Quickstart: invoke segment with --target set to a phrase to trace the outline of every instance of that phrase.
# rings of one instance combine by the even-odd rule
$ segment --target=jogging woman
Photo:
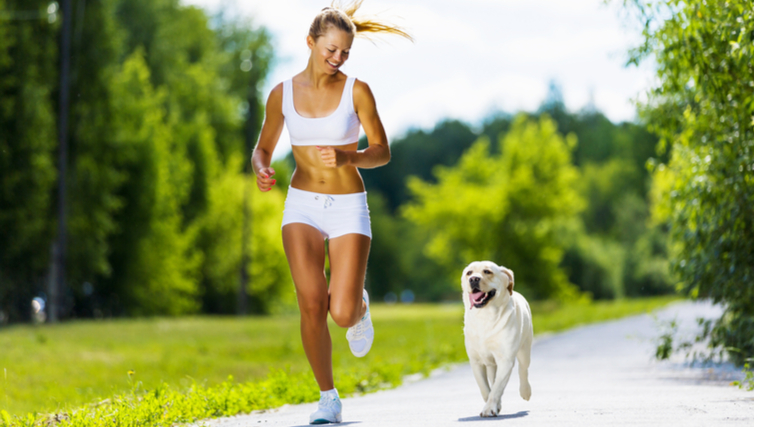
[[[340,68],[348,59],[354,35],[365,32],[398,34],[411,39],[409,35],[397,27],[368,20],[358,20],[353,16],[363,0],[357,0],[344,7],[326,7],[313,19],[306,41],[311,53],[305,70],[274,88],[268,96],[264,124],[251,160],[259,189],[266,193],[276,183],[275,170],[270,167],[272,154],[285,124],[288,128],[296,166],[285,203],[282,226],[283,244],[295,285],[301,317],[301,334],[303,346],[321,393],[317,411],[311,414],[310,424],[341,423],[341,403],[333,382],[332,347],[327,321],[328,312],[337,325],[346,328],[349,348],[356,357],[363,357],[371,349],[374,333],[369,308],[369,298],[363,284],[372,235],[366,193],[358,168],[376,168],[390,161],[388,141],[377,111],[373,94],[367,84],[341,72]],[[364,128],[369,143],[366,149],[357,151],[360,126]],[[324,269],[326,254],[330,262],[330,279],[328,287]],[[325,240],[329,241],[325,255]]]

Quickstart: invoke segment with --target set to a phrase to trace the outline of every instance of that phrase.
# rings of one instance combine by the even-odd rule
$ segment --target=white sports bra
[[[327,117],[315,118],[307,118],[298,114],[294,107],[293,94],[293,85],[292,78],[283,82],[283,93],[282,110],[291,140],[292,146],[335,145],[343,145],[357,142],[360,128],[360,121],[354,109],[353,98],[353,89],[355,78],[347,78],[339,105],[335,111]]]

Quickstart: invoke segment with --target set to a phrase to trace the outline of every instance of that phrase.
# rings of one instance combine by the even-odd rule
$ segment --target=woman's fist
[[[333,168],[341,167],[347,163],[347,155],[344,151],[327,146],[329,147],[315,146],[319,150],[321,159],[325,165],[325,166]]]
[[[256,174],[257,185],[261,192],[265,192],[270,191],[272,186],[276,183],[276,180],[271,178],[275,175],[275,171],[272,167],[267,167],[259,170]]]

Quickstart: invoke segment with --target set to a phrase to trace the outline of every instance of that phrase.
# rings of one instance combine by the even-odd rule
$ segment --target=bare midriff
[[[325,166],[321,158],[319,150],[314,146],[291,146],[296,165],[291,181],[291,186],[298,189],[324,194],[347,194],[365,192],[364,184],[361,175],[356,167],[347,165],[336,168]],[[332,147],[345,151],[356,151],[359,143],[353,143]]]

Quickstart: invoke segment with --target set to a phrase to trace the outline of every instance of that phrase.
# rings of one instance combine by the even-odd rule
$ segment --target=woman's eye
[[[327,49],[330,53],[334,53],[336,51],[333,49]]]

